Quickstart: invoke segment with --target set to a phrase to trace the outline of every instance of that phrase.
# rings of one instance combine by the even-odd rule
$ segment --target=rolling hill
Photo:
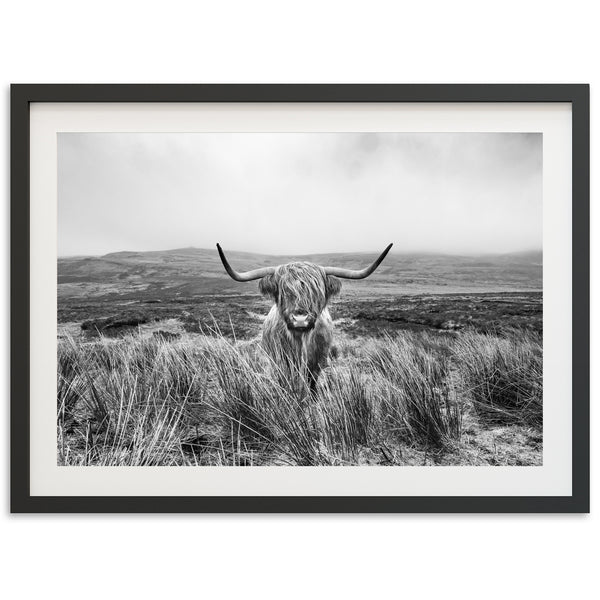
[[[137,298],[143,297],[188,296],[251,293],[256,293],[256,282],[244,285],[234,282],[225,273],[215,249],[182,248],[173,250],[140,252],[116,252],[97,257],[67,257],[58,259],[58,282],[59,298],[113,296]],[[437,293],[502,291],[533,291],[542,289],[542,252],[530,252],[473,256],[430,254],[408,254],[396,253],[392,250],[377,271],[366,281],[345,281],[345,293],[361,295]],[[362,267],[376,258],[377,253],[344,253],[297,256],[273,256],[244,252],[226,251],[233,268],[243,270],[301,260],[326,265],[354,268]]]

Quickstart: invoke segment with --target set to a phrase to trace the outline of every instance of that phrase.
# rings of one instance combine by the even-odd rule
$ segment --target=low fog
[[[219,241],[225,249],[276,254],[292,254],[380,250],[393,241],[395,252],[490,253],[540,249],[542,244],[542,134],[508,133],[471,134],[341,133],[247,133],[129,134],[63,133],[58,136],[58,192],[59,256],[94,255],[123,250],[160,250],[190,246],[211,248]]]

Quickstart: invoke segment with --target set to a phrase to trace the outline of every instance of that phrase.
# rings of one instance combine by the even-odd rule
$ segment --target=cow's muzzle
[[[315,320],[311,315],[305,314],[291,314],[287,322],[288,329],[299,332],[304,331],[308,331],[314,328]]]

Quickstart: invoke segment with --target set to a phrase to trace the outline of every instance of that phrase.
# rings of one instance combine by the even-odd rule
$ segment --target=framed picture
[[[587,512],[589,508],[589,93],[588,85],[13,85],[11,92],[12,257],[11,510],[15,512]]]

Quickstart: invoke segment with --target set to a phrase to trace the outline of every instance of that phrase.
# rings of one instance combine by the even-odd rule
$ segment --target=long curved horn
[[[374,272],[384,259],[393,245],[393,243],[390,243],[377,259],[370,266],[360,270],[356,270],[334,267],[325,267],[325,271],[327,275],[331,275],[339,278],[352,279],[362,279],[367,277]]]
[[[275,272],[276,267],[268,267],[260,268],[245,272],[239,273],[232,268],[227,260],[223,251],[218,242],[216,245],[222,262],[225,269],[232,279],[239,282],[246,282],[259,279]]]

